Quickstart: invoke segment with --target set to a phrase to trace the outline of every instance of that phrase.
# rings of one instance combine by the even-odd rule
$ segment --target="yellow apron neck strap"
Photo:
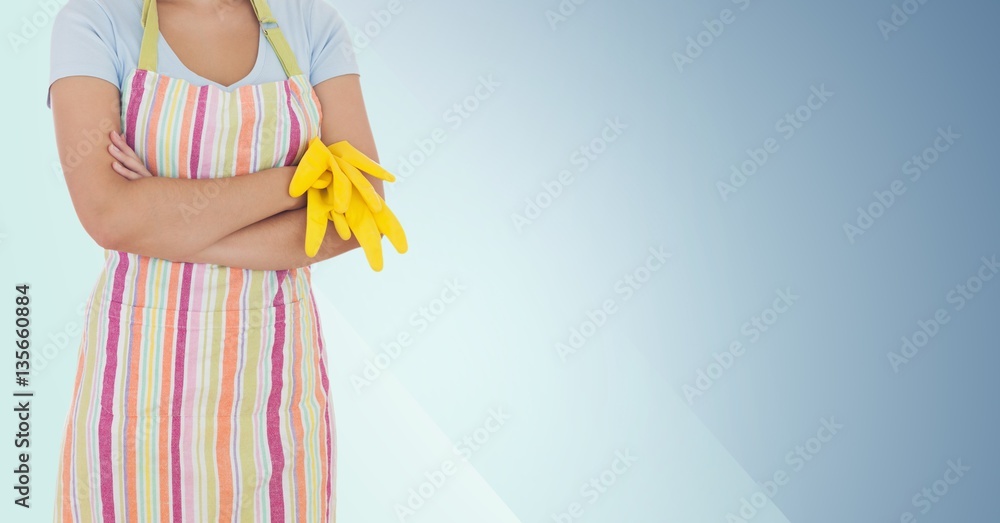
[[[155,71],[157,64],[157,48],[159,36],[159,31],[156,4],[156,0],[145,0],[143,7],[141,21],[144,28],[139,57],[138,68],[144,70]]]
[[[295,57],[289,45],[271,12],[266,0],[250,0],[265,35],[278,57],[287,76],[290,77],[302,74]],[[157,64],[157,48],[160,35],[156,5],[156,0],[145,0],[141,18],[144,29],[139,58],[139,69],[155,71]]]
[[[263,32],[277,55],[287,76],[290,77],[302,74],[295,56],[270,10],[266,0],[251,0],[255,12],[262,27]]]

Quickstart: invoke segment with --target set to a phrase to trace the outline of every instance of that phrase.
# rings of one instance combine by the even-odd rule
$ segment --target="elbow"
[[[121,223],[110,219],[104,219],[98,223],[85,228],[93,240],[102,248],[115,251],[131,252],[135,252],[130,240],[130,236]]]
[[[147,227],[134,223],[126,225],[121,222],[113,222],[102,231],[101,240],[97,242],[107,249],[175,261],[187,261],[201,251],[188,240],[181,236],[173,234],[165,235],[159,234]]]
[[[130,253],[176,261],[184,261],[189,259],[198,252],[188,244],[180,241],[172,242],[165,238],[155,237],[147,231],[143,232],[136,229],[123,227],[121,223],[109,223],[91,232],[91,237],[102,247],[110,250]]]
[[[125,204],[129,199],[115,185],[87,191],[76,189],[76,194],[71,192],[76,213],[80,223],[87,234],[101,247],[109,250],[128,251],[126,244],[128,238],[132,235],[130,229],[135,228],[136,216],[129,216],[128,209]]]
[[[102,248],[115,251],[120,250],[120,239],[112,233],[109,228],[103,227],[101,228],[92,230],[88,229],[87,231],[93,240]]]
[[[89,220],[83,222],[84,228],[95,242],[101,247],[108,250],[144,254],[144,244],[156,240],[148,234],[140,234],[141,228],[134,217],[124,216],[122,209],[106,208],[98,213],[92,213],[93,217]]]
[[[100,211],[92,212],[87,215],[80,215],[81,224],[89,236],[102,248],[112,250],[127,250],[124,245],[127,235],[123,228],[122,222],[117,219],[110,210],[103,209]]]

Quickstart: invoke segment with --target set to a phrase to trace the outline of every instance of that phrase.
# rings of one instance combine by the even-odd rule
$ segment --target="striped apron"
[[[62,443],[56,496],[55,521],[149,522],[159,521],[216,522],[228,521],[329,522],[335,519],[336,440],[324,350],[308,267],[276,271],[248,270],[211,264],[177,262],[106,249],[104,268],[89,298],[71,403]],[[317,98],[263,0],[252,0],[256,13],[288,76],[287,80],[224,90],[213,85],[201,86],[156,73],[156,48],[159,36],[155,1],[145,0],[142,17],[144,33],[138,68],[127,75],[122,90],[122,127],[126,140],[155,176],[175,178],[225,178],[297,163],[311,138],[320,134],[321,111]],[[192,202],[190,219],[197,220],[197,202]],[[205,196],[210,206],[212,189],[207,187]]]

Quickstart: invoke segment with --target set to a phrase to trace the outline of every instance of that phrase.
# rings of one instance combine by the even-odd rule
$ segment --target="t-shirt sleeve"
[[[51,100],[50,91],[52,83],[61,78],[71,76],[89,76],[104,79],[120,88],[122,64],[116,51],[116,43],[111,19],[103,7],[95,0],[69,0],[56,15],[53,22],[51,38],[49,92],[47,96],[47,106],[51,108]]]
[[[348,74],[360,74],[354,48],[347,25],[337,9],[326,0],[311,0],[312,6],[309,10],[309,19],[307,23],[310,49],[310,81],[313,86],[332,77]]]

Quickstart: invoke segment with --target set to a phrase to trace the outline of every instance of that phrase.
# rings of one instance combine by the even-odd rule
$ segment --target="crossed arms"
[[[186,179],[151,177],[127,179],[111,168],[114,158],[107,148],[112,142],[108,128],[120,134],[120,95],[118,87],[105,80],[84,76],[72,76],[59,79],[51,85],[51,100],[58,151],[73,205],[84,229],[101,247],[175,261],[209,263],[258,270],[276,270],[304,267],[360,247],[355,237],[343,241],[330,227],[317,256],[309,259],[304,252],[306,220],[305,197],[291,198],[287,191],[295,166],[274,168],[224,179]],[[347,74],[328,79],[314,87],[322,109],[321,140],[328,144],[345,139],[372,159],[379,162],[357,74]],[[191,218],[192,205],[206,194],[213,195]],[[380,196],[385,196],[382,181],[366,174]],[[77,147],[81,143],[94,144],[86,148]]]

